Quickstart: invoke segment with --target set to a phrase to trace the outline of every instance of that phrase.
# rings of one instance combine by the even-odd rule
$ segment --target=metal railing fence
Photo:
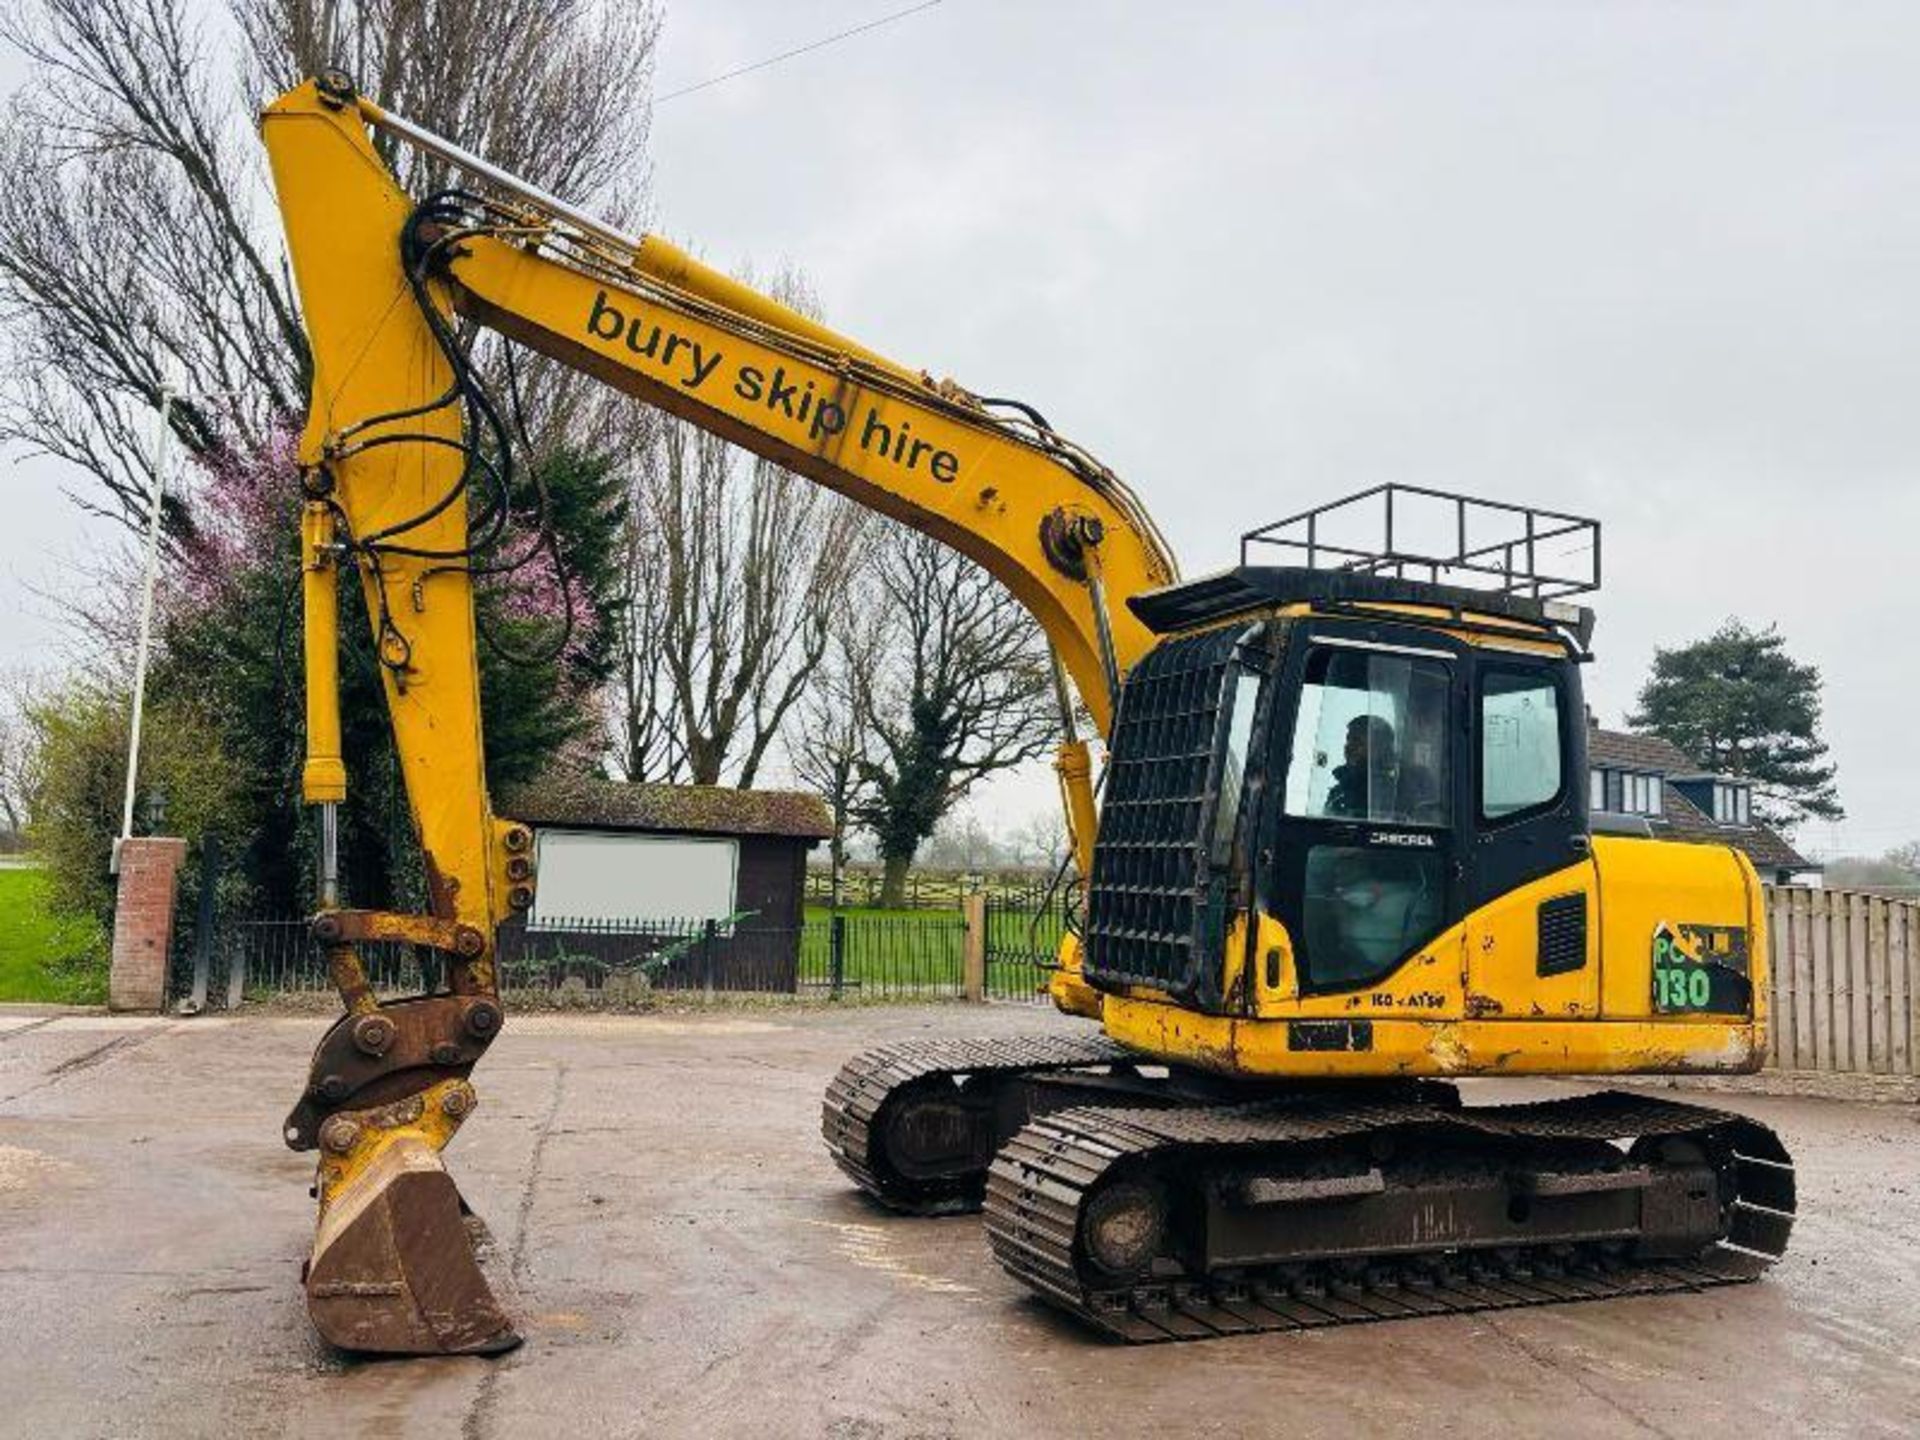
[[[967,923],[960,908],[910,914],[843,911],[784,926],[757,921],[577,922],[534,930],[511,924],[500,932],[501,987],[516,1003],[623,1006],[658,996],[744,995],[903,1001],[957,998],[967,993]],[[1769,1065],[1781,1069],[1920,1076],[1920,903],[1859,892],[1769,886],[1770,980]],[[325,961],[303,917],[219,917],[208,932],[212,1003],[332,991]],[[1044,908],[990,892],[974,911],[983,917],[981,992],[986,999],[1042,1001],[1069,913],[1058,896]],[[407,945],[361,946],[362,961],[383,996],[417,993],[440,983],[437,958]],[[176,947],[175,996],[189,993],[198,933]]]
[[[767,924],[756,920],[566,921],[533,929],[511,924],[500,931],[497,959],[502,992],[521,1003],[629,1006],[654,996],[739,995],[906,1000],[957,998],[962,994],[966,925],[958,910],[909,915],[845,913],[808,919],[800,925]],[[210,933],[210,969],[219,980],[214,1005],[229,974],[239,978],[235,997],[258,1001],[279,996],[332,993],[326,961],[304,918],[222,918]],[[384,942],[357,947],[376,992],[385,997],[420,992],[441,983],[439,958],[409,945]],[[187,994],[197,947],[182,946],[175,965],[175,993]]]

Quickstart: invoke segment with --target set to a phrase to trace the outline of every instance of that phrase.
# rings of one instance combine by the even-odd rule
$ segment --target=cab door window
[[[1290,749],[1284,809],[1294,833],[1297,859],[1301,982],[1307,992],[1360,988],[1382,979],[1444,927],[1448,911],[1451,797],[1448,718],[1452,692],[1451,666],[1437,657],[1358,647],[1320,646],[1307,655]]]

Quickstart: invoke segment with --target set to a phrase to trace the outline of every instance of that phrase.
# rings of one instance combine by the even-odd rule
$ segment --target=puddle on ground
[[[522,1033],[570,1034],[612,1033],[715,1036],[768,1034],[792,1029],[790,1025],[761,1020],[694,1017],[681,1019],[652,1015],[565,1015],[519,1012],[510,1017],[513,1030]]]
[[[888,1231],[881,1226],[809,1219],[806,1223],[833,1231],[839,1237],[835,1248],[838,1253],[860,1267],[888,1274],[917,1289],[937,1294],[968,1295],[976,1293],[973,1288],[952,1280],[917,1272],[900,1256],[892,1253]]]
[[[72,1169],[67,1163],[21,1147],[0,1144],[0,1195],[25,1190],[59,1172]]]

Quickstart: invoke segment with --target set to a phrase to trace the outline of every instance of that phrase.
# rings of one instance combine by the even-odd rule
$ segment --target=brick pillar
[[[187,842],[179,837],[134,837],[120,843],[118,885],[109,986],[110,1010],[158,1013],[164,1007],[179,871],[187,855]]]

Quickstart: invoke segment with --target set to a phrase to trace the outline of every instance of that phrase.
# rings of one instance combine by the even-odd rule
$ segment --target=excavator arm
[[[404,1353],[492,1352],[517,1340],[475,1263],[463,1204],[437,1156],[476,1101],[468,1075],[504,1021],[493,964],[496,926],[533,901],[531,835],[491,815],[484,781],[473,584],[511,488],[511,446],[464,351],[464,324],[483,325],[949,544],[992,572],[1034,615],[1098,729],[1107,732],[1121,677],[1153,640],[1123,601],[1178,579],[1172,556],[1132,494],[1114,475],[1024,407],[989,401],[890,361],[652,237],[629,238],[356,95],[344,76],[328,75],[288,92],[265,111],[262,125],[313,356],[312,398],[301,446],[307,733],[303,794],[321,817],[320,907],[314,923],[346,1011],[317,1047],[308,1086],[286,1122],[288,1144],[319,1151],[320,1220],[307,1277],[309,1309],[323,1335],[347,1349]],[[344,570],[356,571],[372,619],[395,743],[425,861],[430,914],[394,914],[341,907],[336,812],[346,793],[338,701],[338,583]],[[428,947],[446,960],[446,992],[382,1002],[368,984],[358,946],[381,939]],[[1061,679],[1065,739],[1057,761],[1075,856],[1088,872],[1095,824],[1090,765]],[[372,133],[425,149],[481,183],[417,203],[400,189]],[[1055,996],[1070,1009],[1097,1008],[1070,955]]]

